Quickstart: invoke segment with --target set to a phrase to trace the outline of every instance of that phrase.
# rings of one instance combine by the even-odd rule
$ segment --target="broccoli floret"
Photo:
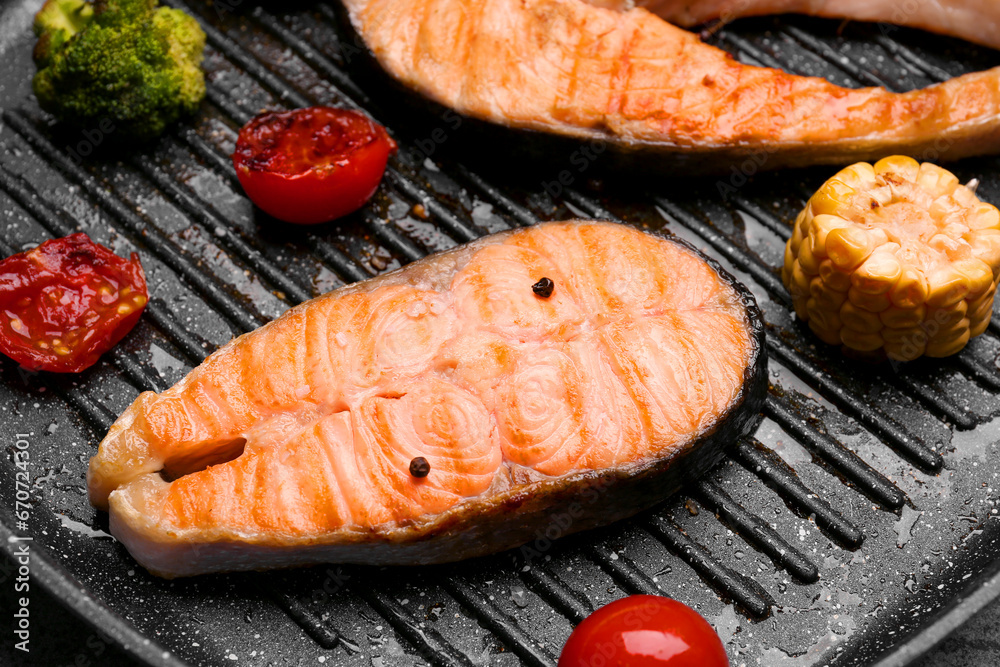
[[[35,18],[34,29],[39,38],[33,53],[38,70],[33,80],[33,89],[41,107],[65,123],[82,128],[93,128],[110,120],[114,128],[110,135],[113,140],[149,140],[159,135],[183,114],[194,112],[205,95],[205,83],[201,65],[206,36],[194,18],[179,10],[159,6],[156,0],[47,0]]]

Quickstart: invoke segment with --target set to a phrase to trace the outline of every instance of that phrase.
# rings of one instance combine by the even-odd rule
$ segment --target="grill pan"
[[[849,361],[817,342],[793,317],[778,275],[790,221],[832,169],[762,173],[754,156],[718,178],[683,179],[609,170],[601,157],[581,169],[570,144],[511,160],[504,148],[536,146],[531,135],[501,132],[505,146],[434,108],[406,103],[370,63],[334,7],[320,2],[229,0],[184,5],[207,29],[208,97],[199,115],[147,149],[109,152],[100,136],[68,133],[52,125],[30,95],[31,18],[39,2],[16,0],[0,7],[0,253],[7,254],[80,229],[123,255],[136,249],[146,267],[152,301],[137,329],[95,367],[76,378],[26,374],[8,360],[0,361],[0,544],[10,554],[12,534],[32,536],[32,580],[147,665],[291,664],[382,665],[552,665],[572,627],[595,608],[631,593],[666,594],[692,605],[714,623],[735,665],[907,665],[997,594],[1000,568],[994,558],[997,538],[1000,326],[995,323],[956,358],[873,368]],[[168,582],[148,576],[107,533],[107,517],[88,506],[85,485],[86,464],[111,422],[142,390],[166,388],[229,338],[261,325],[295,303],[489,232],[568,216],[602,218],[674,233],[714,256],[753,290],[767,319],[771,385],[763,422],[754,437],[733,443],[726,461],[654,511],[599,531],[558,539],[559,525],[524,550],[447,566],[378,569],[337,565],[274,573],[213,576]],[[259,110],[320,104],[363,107],[388,126],[402,145],[373,204],[340,224],[294,229],[256,213],[242,194],[228,160],[238,127]],[[828,78],[842,86],[879,85],[902,91],[996,64],[995,52],[894,27],[790,18],[744,20],[705,37],[745,61]],[[16,527],[13,453],[18,434],[28,434],[34,507],[27,531]],[[989,157],[955,164],[960,179],[981,178],[980,196],[1000,203],[1000,161]]]

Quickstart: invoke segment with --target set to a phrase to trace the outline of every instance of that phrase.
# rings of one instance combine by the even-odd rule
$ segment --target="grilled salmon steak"
[[[557,512],[573,517],[559,532],[573,532],[630,516],[671,494],[684,478],[713,466],[725,445],[756,424],[767,379],[762,323],[752,295],[728,274],[685,244],[612,223],[568,222],[501,233],[428,258],[393,273],[341,289],[298,306],[262,328],[231,341],[172,388],[160,394],[144,392],[113,426],[89,465],[90,502],[110,511],[111,532],[153,573],[167,577],[325,562],[418,564],[450,561],[511,548],[543,534]]]
[[[1000,68],[964,76],[921,90],[898,94],[881,88],[847,89],[823,80],[745,64],[628,0],[343,0],[352,24],[384,70],[401,83],[437,103],[471,117],[511,127],[608,142],[621,150],[657,155],[668,169],[728,172],[734,160],[750,154],[766,156],[760,169],[822,163],[840,164],[901,154],[952,159],[1000,151]],[[910,2],[918,9],[899,12],[922,25],[965,33],[952,22],[937,22],[937,14],[969,16],[997,40],[995,2]],[[647,6],[678,18],[688,7],[698,19],[702,3],[647,0]],[[703,3],[722,11],[734,5],[749,12],[770,5],[792,8],[793,3],[742,1],[738,3]],[[882,8],[890,17],[902,4],[872,0],[863,5]],[[858,2],[843,3],[844,15],[866,15]],[[963,13],[932,9],[964,4]],[[823,2],[794,5],[831,5]]]

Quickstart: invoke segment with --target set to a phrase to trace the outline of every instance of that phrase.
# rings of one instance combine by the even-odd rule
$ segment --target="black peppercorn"
[[[554,282],[550,279],[546,277],[542,277],[539,281],[535,283],[532,287],[533,292],[538,296],[542,298],[548,298],[552,295],[554,288]]]
[[[418,478],[424,478],[430,473],[430,465],[426,458],[422,457],[415,457],[410,461],[409,470],[411,476]]]

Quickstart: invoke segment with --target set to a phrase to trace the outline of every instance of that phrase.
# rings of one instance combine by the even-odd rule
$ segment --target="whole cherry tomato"
[[[27,369],[69,373],[82,371],[95,363],[101,355],[122,339],[135,325],[148,301],[145,276],[137,255],[133,253],[130,260],[123,259],[104,247],[94,243],[82,232],[60,239],[46,241],[36,248],[0,260],[0,351]]]
[[[599,609],[577,626],[564,647],[557,667],[729,667],[729,661],[721,640],[707,621],[693,609],[679,602],[663,597],[648,595],[636,595],[616,601]]]
[[[284,221],[300,224],[317,224],[343,216],[360,208],[376,191],[385,170],[388,158],[398,147],[383,127],[359,112],[325,107],[313,107],[284,112],[265,113],[254,118],[241,129],[232,159],[240,182],[250,199],[265,212]]]

